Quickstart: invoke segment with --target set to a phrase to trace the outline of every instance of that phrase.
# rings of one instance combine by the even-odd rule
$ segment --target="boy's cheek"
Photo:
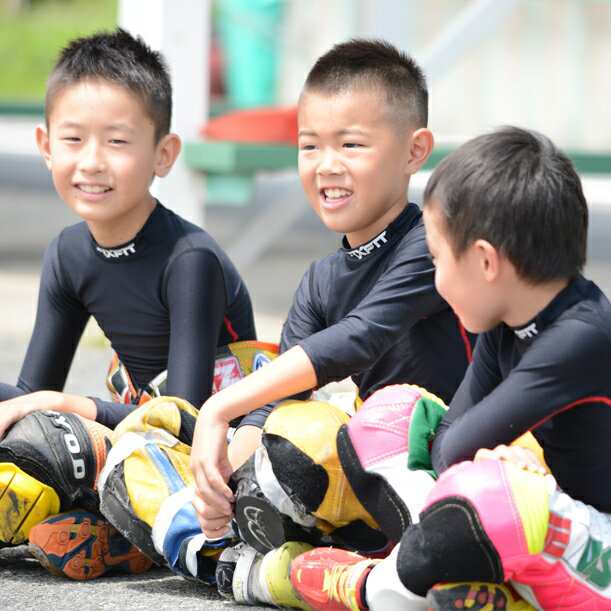
[[[435,271],[434,270],[435,286],[437,291],[447,302],[446,291],[445,276],[442,269],[437,262],[436,264]]]

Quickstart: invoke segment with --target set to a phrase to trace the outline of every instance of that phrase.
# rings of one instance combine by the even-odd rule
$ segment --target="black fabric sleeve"
[[[491,339],[501,337],[498,333],[488,333],[478,339],[474,359],[441,425],[432,447],[433,465],[438,474],[459,461],[472,460],[479,448],[494,448],[501,444],[508,444],[527,431],[535,429],[550,418],[568,408],[576,401],[586,396],[604,392],[599,381],[607,378],[604,369],[611,359],[607,341],[593,325],[576,319],[552,326],[530,346],[519,362],[502,381],[495,363],[495,352],[502,347]]]
[[[72,292],[67,281],[63,276],[58,251],[59,238],[56,238],[46,251],[42,269],[35,325],[18,381],[17,386],[28,393],[40,390],[51,390],[62,391],[77,347],[89,315]]]
[[[468,368],[463,379],[452,400],[446,415],[438,426],[431,450],[431,456],[434,469],[439,473],[447,468],[442,451],[444,444],[444,437],[452,424],[466,413],[465,412],[485,398],[503,380],[499,369],[496,354],[498,343],[498,329],[484,334],[479,335],[474,352],[473,359]]]
[[[274,402],[254,410],[242,418],[238,424],[237,428],[248,425],[263,428],[267,418],[278,403]]]
[[[320,296],[316,294],[314,279],[316,271],[316,263],[312,263],[302,278],[294,296],[293,301],[286,320],[283,326],[280,343],[280,354],[297,345],[303,340],[311,336],[325,328],[325,321],[320,308]]]
[[[321,311],[321,298],[316,292],[314,281],[316,262],[314,262],[303,276],[299,285],[294,295],[292,304],[282,329],[280,341],[280,354],[299,344],[302,340],[319,331],[325,327],[325,321]],[[263,422],[280,401],[276,401],[269,404],[253,412],[253,418]],[[307,400],[310,396],[312,391],[308,390],[284,399]],[[242,421],[241,425],[250,423]]]
[[[280,354],[299,344],[300,340],[324,328],[324,321],[317,309],[313,299],[313,289],[312,276],[316,263],[312,263],[309,269],[303,276],[294,296],[291,308],[283,326],[280,341]],[[280,401],[276,401],[265,405],[251,412],[243,417],[238,424],[238,428],[248,425],[263,428],[267,418]],[[309,390],[284,399],[292,399],[305,400],[312,394]]]
[[[352,311],[336,324],[313,334],[299,342],[313,364],[319,386],[351,376],[368,368],[392,346],[403,339],[410,328],[421,319],[434,314],[448,307],[436,290],[434,284],[434,269],[427,253],[424,232],[407,244],[403,245],[385,271],[380,276],[368,294]]]
[[[165,290],[166,300],[169,310],[171,331],[167,370],[167,393],[171,396],[177,396],[190,401],[198,410],[209,397],[212,391],[215,359],[221,328],[226,310],[226,290],[221,264],[211,251],[200,249],[184,252],[171,262],[166,273]]]
[[[88,397],[95,402],[97,411],[96,414],[96,421],[112,429],[113,429],[129,414],[139,407],[138,405],[127,404],[105,401],[96,397]]]
[[[25,391],[18,387],[3,383],[0,383],[0,401],[5,401],[25,394]]]

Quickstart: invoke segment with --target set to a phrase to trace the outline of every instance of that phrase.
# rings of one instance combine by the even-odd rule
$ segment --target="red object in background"
[[[212,119],[200,129],[200,135],[208,139],[219,140],[226,140],[238,142],[260,142],[297,145],[297,111],[296,107],[281,107],[261,108],[237,111],[226,114]]]

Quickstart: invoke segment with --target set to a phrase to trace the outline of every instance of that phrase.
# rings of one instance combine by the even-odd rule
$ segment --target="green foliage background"
[[[117,0],[35,0],[15,14],[10,13],[5,3],[0,0],[0,101],[42,101],[45,89],[45,82],[60,49],[72,38],[89,34],[98,30],[115,28],[117,20]]]

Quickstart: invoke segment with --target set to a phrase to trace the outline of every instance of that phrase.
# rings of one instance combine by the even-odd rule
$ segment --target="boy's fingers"
[[[222,536],[229,528],[230,523],[233,516],[221,513],[216,509],[208,505],[197,493],[192,502],[195,509],[199,525],[207,537],[214,538]]]
[[[511,446],[500,445],[493,450],[485,449],[479,449],[475,456],[475,460],[503,460],[512,463],[521,469],[530,471],[539,474],[546,474],[546,469],[540,463],[535,454],[529,450],[518,446]]]
[[[196,494],[193,499],[192,503],[196,511],[201,518],[205,520],[210,520],[225,519],[225,521],[229,521],[232,517],[232,511],[226,512],[221,510],[217,507],[209,504],[200,496]]]
[[[225,516],[213,519],[205,519],[200,516],[200,520],[199,521],[203,531],[210,534],[215,534],[215,536],[219,536],[228,530],[229,525],[231,521],[231,517]]]
[[[226,483],[218,470],[207,469],[206,473],[209,486],[212,491],[224,499],[228,506],[233,499],[233,495],[231,490]]]
[[[226,482],[233,471],[228,461],[226,460],[221,460],[219,464],[209,463],[204,467],[205,474],[208,484],[213,491],[221,495],[229,502],[233,502],[233,494]]]
[[[232,511],[231,505],[224,495],[216,491],[210,484],[205,474],[203,474],[198,478],[196,478],[196,496],[194,500],[194,506],[199,513],[200,506],[196,504],[195,499],[199,499],[203,502],[203,506],[209,508],[214,511],[219,515],[230,515]]]
[[[224,524],[224,525],[217,529],[210,529],[205,522],[200,521],[200,525],[204,534],[210,539],[217,539],[223,537],[229,533],[229,523]]]
[[[496,457],[494,454],[494,452],[486,448],[481,448],[483,449],[478,450],[475,456],[475,460],[486,460],[495,459]]]

